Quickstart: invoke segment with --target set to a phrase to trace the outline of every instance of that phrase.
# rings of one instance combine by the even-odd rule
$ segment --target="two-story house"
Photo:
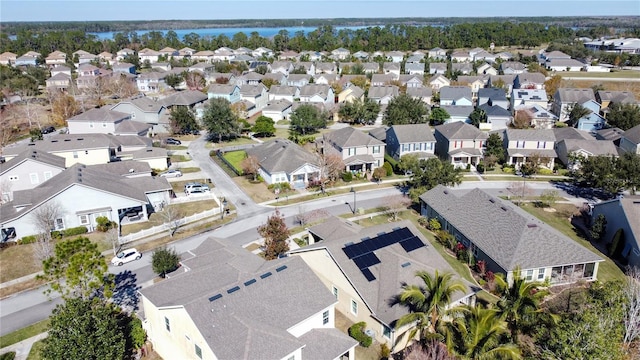
[[[537,164],[549,169],[553,169],[554,163],[557,156],[555,149],[555,136],[553,130],[547,129],[506,129],[504,136],[504,147],[507,151],[507,163],[519,167],[533,157],[538,157],[541,163]]]
[[[458,167],[465,167],[468,165],[477,165],[483,157],[483,153],[488,135],[474,126],[464,122],[453,122],[441,125],[435,127],[436,153],[440,158],[453,164]]]
[[[553,96],[553,101],[551,111],[558,117],[560,122],[566,122],[569,118],[570,109],[575,104],[582,104],[590,100],[596,100],[593,89],[589,88],[559,88]]]
[[[472,106],[473,102],[472,91],[469,87],[463,86],[445,86],[440,89],[440,104],[443,105],[466,106]]]
[[[627,152],[633,153],[640,154],[640,124],[634,127],[625,131],[622,135],[620,141],[620,148]]]
[[[155,134],[158,133],[169,133],[169,128],[168,123],[166,123],[164,115],[167,109],[160,103],[146,96],[136,96],[131,98],[125,99],[114,105],[110,109],[118,112],[130,114],[131,120],[143,123],[151,126],[151,132]]]
[[[323,84],[308,84],[300,88],[300,102],[322,103],[327,104],[335,104],[335,98],[333,90],[331,86]]]
[[[385,143],[372,137],[367,135],[361,131],[350,127],[341,128],[324,134],[322,139],[323,147],[323,151],[328,153],[339,154],[342,158],[347,171],[354,171],[359,172],[368,171],[372,171],[376,168],[382,166],[384,162],[385,147]]]
[[[8,161],[0,163],[0,203],[4,203],[12,200],[14,191],[29,190],[45,182],[60,173],[65,169],[65,158],[33,149],[27,149]]]
[[[131,121],[131,114],[108,109],[106,106],[101,108],[94,108],[82,113],[67,119],[68,131],[69,134],[120,134],[120,128],[126,125],[128,134],[132,124],[135,128],[135,135],[145,136],[151,125],[144,123]]]
[[[263,109],[267,105],[269,98],[267,88],[261,84],[256,85],[243,85],[240,89],[241,100],[249,102],[253,104],[253,109],[247,115],[250,117]]]
[[[222,98],[228,101],[232,104],[241,101],[240,88],[239,86],[232,84],[211,84],[208,89],[208,93],[207,94],[209,99],[216,98]]]
[[[386,130],[386,152],[395,159],[398,160],[404,155],[409,154],[415,154],[418,158],[425,159],[435,156],[435,152],[436,140],[430,127],[426,124],[409,124],[405,125],[393,125]]]
[[[510,108],[512,112],[525,108],[533,106],[538,106],[543,109],[547,109],[547,104],[548,104],[546,91],[541,89],[513,89],[511,96],[511,106]]]
[[[387,104],[394,98],[399,95],[399,90],[397,86],[393,85],[385,85],[381,86],[370,86],[368,93],[368,98],[375,102],[379,104]]]

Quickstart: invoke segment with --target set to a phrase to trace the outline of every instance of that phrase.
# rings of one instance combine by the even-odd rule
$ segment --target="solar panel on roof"
[[[362,272],[366,279],[370,282],[376,279],[376,278],[373,274],[369,269],[361,269]]]
[[[381,262],[377,256],[373,253],[371,252],[355,258],[353,259],[354,263],[358,266],[359,269],[367,268],[374,265],[378,264]]]
[[[406,252],[410,252],[426,245],[417,237],[413,237],[409,238],[400,242],[401,246],[403,247]]]

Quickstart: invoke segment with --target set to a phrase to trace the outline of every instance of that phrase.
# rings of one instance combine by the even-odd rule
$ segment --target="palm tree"
[[[505,342],[506,337],[509,333],[506,322],[499,316],[499,312],[494,309],[486,309],[479,306],[467,306],[456,309],[458,316],[447,324],[445,332],[445,339],[448,350],[462,359],[484,360],[489,359],[521,359],[520,349],[514,344]]]
[[[510,287],[502,276],[496,276],[497,286],[501,293],[501,298],[497,305],[502,318],[506,321],[511,334],[512,341],[518,343],[518,334],[525,325],[530,324],[544,312],[540,308],[540,304],[544,298],[549,294],[548,290],[542,288],[545,284],[538,282],[528,282],[521,275],[520,269],[516,268],[513,273],[513,282]]]
[[[423,286],[404,284],[396,302],[409,308],[409,313],[401,317],[396,323],[396,328],[415,323],[411,330],[403,334],[408,334],[410,339],[418,335],[420,340],[425,340],[430,336],[438,336],[436,331],[440,326],[440,320],[446,313],[447,307],[452,301],[452,295],[458,291],[463,292],[467,291],[465,285],[458,281],[452,281],[453,274],[449,273],[440,274],[436,269],[434,276],[425,271],[420,271],[416,272],[416,276],[420,278],[424,284]]]

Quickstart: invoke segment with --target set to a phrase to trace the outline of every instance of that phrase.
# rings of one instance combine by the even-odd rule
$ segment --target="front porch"
[[[528,162],[531,158],[535,158],[539,159],[540,163],[539,165],[545,168],[549,169],[553,169],[557,155],[555,150],[543,149],[508,149],[508,158],[507,163],[510,165],[514,165],[516,169],[519,169],[521,165]]]
[[[483,154],[481,149],[469,148],[465,148],[463,149],[457,149],[449,152],[449,156],[452,164],[456,167],[465,167],[469,165],[475,166],[482,160]]]
[[[344,160],[346,171],[353,172],[365,172],[373,170],[377,165],[376,161],[372,155],[357,155],[348,158]]]

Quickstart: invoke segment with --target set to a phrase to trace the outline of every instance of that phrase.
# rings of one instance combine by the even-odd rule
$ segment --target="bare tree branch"
[[[629,344],[640,337],[640,269],[637,267],[629,267],[627,273],[627,283],[624,289],[624,294],[627,301],[625,305],[624,320],[624,326],[625,332],[623,342],[628,349]]]
[[[174,235],[183,223],[182,215],[178,209],[174,207],[169,206],[162,211],[158,213],[163,220],[164,223],[171,238]]]
[[[381,208],[383,208],[386,214],[390,216],[393,220],[397,222],[399,213],[407,209],[407,207],[411,205],[411,200],[403,195],[390,195],[383,198],[382,201]]]
[[[56,219],[60,218],[62,214],[62,208],[58,202],[51,201],[41,205],[32,212],[32,222],[37,233],[37,239],[34,250],[35,261],[39,264],[53,256],[54,245],[53,247],[51,232],[55,229],[55,223]]]

